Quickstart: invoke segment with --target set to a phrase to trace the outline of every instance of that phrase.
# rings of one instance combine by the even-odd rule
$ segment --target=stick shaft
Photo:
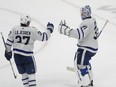
[[[13,74],[13,75],[16,80],[16,76],[12,65],[11,60],[9,60],[10,64]],[[4,37],[2,33],[3,32],[0,33],[4,44],[6,51],[7,49],[7,48]]]
[[[99,34],[97,37],[98,38],[101,34],[103,30],[108,22],[108,20],[106,20],[106,21]]]
[[[75,69],[72,67],[67,66],[67,70],[74,72],[75,72]]]
[[[12,65],[11,60],[9,60],[11,67],[13,74],[13,75],[16,80],[16,76],[17,77],[15,73]]]
[[[1,31],[1,36],[5,47],[6,51],[7,49],[4,37]]]

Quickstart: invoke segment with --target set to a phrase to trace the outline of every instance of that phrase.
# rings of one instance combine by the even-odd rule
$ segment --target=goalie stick
[[[11,60],[9,60],[12,71],[15,79],[17,78],[17,77],[14,71]],[[4,44],[6,51],[7,49],[4,37],[2,33],[3,32],[0,33]]]
[[[66,69],[69,71],[75,72],[75,69],[72,67],[67,66]]]
[[[104,29],[106,25],[108,22],[108,21],[107,19],[101,30],[97,37],[97,38],[94,39],[100,38],[99,37]]]

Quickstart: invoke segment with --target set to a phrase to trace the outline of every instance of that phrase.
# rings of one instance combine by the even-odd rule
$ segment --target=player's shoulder
[[[29,28],[34,31],[37,31],[37,28],[32,26],[29,27]]]
[[[86,19],[82,21],[82,25],[91,25],[95,20],[95,18],[89,18],[87,19]]]
[[[15,25],[15,27],[14,25],[12,29],[14,29],[21,26],[18,25]]]
[[[36,30],[37,28],[33,26],[29,26],[28,28]]]
[[[23,27],[19,25],[15,26],[12,28],[12,31],[19,30],[23,28],[23,29],[34,32],[37,31],[37,28],[36,28],[32,26],[27,27]]]
[[[29,26],[28,29],[29,31],[35,33],[33,32],[37,32],[37,28],[33,27],[34,26]]]
[[[36,27],[32,26],[30,26],[31,28],[36,29]]]
[[[12,31],[16,30],[17,29],[21,27],[18,25],[15,26],[13,26],[11,30]]]

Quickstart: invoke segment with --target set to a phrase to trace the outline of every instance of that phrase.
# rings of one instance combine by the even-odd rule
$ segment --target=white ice
[[[79,9],[82,6],[89,4],[92,8],[93,15],[96,19],[97,20],[99,29],[103,29],[102,28],[106,20],[109,20],[108,24],[107,24],[102,33],[99,39],[99,50],[97,54],[93,57],[91,61],[93,69],[94,77],[94,81],[95,87],[116,87],[116,52],[116,42],[115,38],[116,34],[116,1],[114,0],[0,0],[0,32],[2,32],[4,36],[5,40],[6,40],[8,34],[11,28],[16,25],[19,25],[19,22],[20,14],[29,14],[32,18],[33,20],[31,25],[35,26],[38,30],[45,31],[47,22],[51,22],[54,24],[55,28],[53,33],[49,41],[47,42],[41,42],[37,41],[35,44],[35,50],[34,48],[36,62],[37,64],[37,71],[36,75],[37,83],[37,87],[78,87],[77,85],[77,81],[75,73],[66,70],[66,67],[69,66],[73,67],[73,62],[74,54],[77,49],[77,40],[72,38],[69,38],[58,33],[58,25],[60,21],[65,19],[68,25],[72,28],[76,28],[81,23],[81,19]],[[14,69],[14,70],[17,75],[17,79],[14,79],[11,68],[9,62],[5,59],[4,54],[4,50],[5,50],[3,42],[1,36],[0,37],[0,87],[23,87],[21,80],[21,76],[17,71],[13,58],[12,57],[12,62]]]

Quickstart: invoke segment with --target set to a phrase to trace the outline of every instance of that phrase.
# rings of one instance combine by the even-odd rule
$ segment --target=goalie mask
[[[80,9],[82,20],[89,18],[91,18],[91,9],[89,5],[85,5],[87,6],[83,7]]]
[[[31,20],[30,16],[26,15],[22,15],[20,19],[20,23],[24,25],[28,25],[27,26],[30,24]]]

